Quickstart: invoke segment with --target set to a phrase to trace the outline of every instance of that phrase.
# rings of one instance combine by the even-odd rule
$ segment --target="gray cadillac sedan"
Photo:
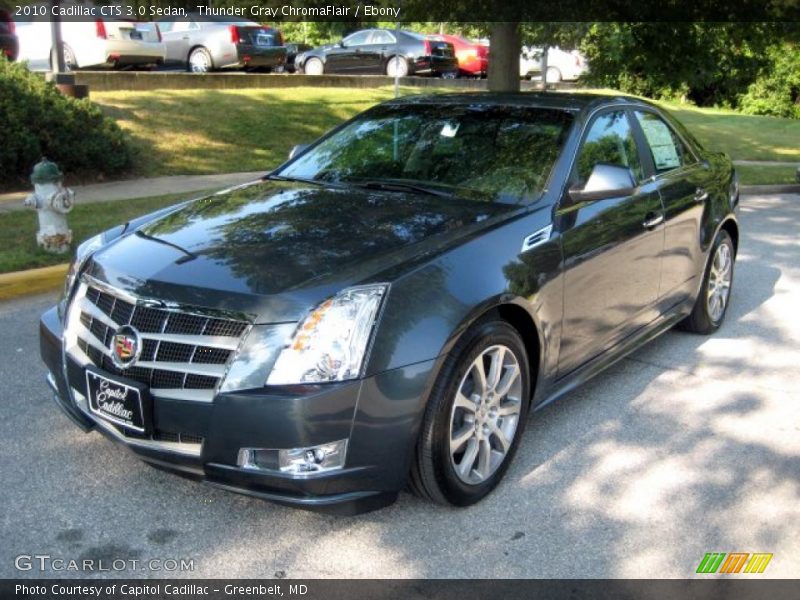
[[[398,99],[372,108],[298,151],[282,166],[254,182],[174,206],[121,225],[82,243],[69,273],[63,300],[41,318],[41,349],[56,402],[81,429],[98,431],[154,465],[196,477],[214,486],[304,508],[351,514],[386,506],[405,487],[434,502],[463,506],[479,501],[499,484],[514,455],[531,411],[547,404],[674,325],[706,335],[722,325],[729,301],[739,237],[737,177],[728,157],[703,149],[687,129],[658,107],[630,97],[530,93],[513,95],[464,94]]]

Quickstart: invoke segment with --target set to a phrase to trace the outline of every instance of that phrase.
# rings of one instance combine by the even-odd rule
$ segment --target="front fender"
[[[525,252],[521,252],[523,239],[551,223],[551,207],[541,207],[479,235],[427,262],[393,283],[380,317],[366,371],[369,375],[437,358],[448,353],[466,329],[487,312],[499,306],[512,305],[519,307],[529,316],[540,336],[539,347],[545,350],[541,369],[548,373],[560,333],[562,284],[560,276],[562,260],[559,240],[556,236]]]

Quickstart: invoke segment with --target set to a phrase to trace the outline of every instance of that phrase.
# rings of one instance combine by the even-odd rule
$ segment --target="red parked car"
[[[8,10],[0,9],[0,56],[4,56],[11,61],[16,60],[18,53],[18,40],[15,31],[15,24]]]
[[[444,34],[437,34],[429,36],[432,40],[449,42],[454,46],[456,57],[458,61],[459,71],[461,76],[486,77],[488,70],[488,61],[489,47],[471,41],[460,36]]]

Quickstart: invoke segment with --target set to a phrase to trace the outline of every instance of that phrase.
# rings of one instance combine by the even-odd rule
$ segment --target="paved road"
[[[37,352],[36,318],[53,298],[41,297],[0,305],[0,377],[3,383],[0,401],[1,507],[0,577],[18,576],[12,562],[18,554],[44,553],[65,558],[145,559],[194,558],[194,576],[400,577],[690,577],[706,551],[773,552],[765,576],[797,576],[800,559],[800,307],[800,196],[746,197],[741,216],[745,232],[737,268],[734,297],[726,325],[711,339],[671,332],[559,402],[534,415],[505,483],[482,504],[462,511],[436,507],[405,494],[389,509],[353,518],[339,518],[298,511],[219,491],[152,469],[97,434],[83,435],[50,402]]]

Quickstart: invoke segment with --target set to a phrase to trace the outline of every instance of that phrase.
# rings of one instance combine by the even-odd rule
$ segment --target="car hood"
[[[198,307],[236,311],[264,324],[298,320],[313,306],[347,286],[372,281],[390,281],[419,260],[491,225],[515,207],[485,202],[351,188],[327,188],[278,182],[256,182],[187,203],[123,236],[96,253],[87,268],[91,276],[143,298]]]

